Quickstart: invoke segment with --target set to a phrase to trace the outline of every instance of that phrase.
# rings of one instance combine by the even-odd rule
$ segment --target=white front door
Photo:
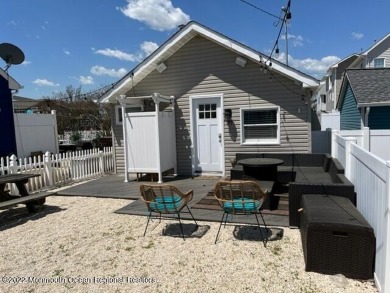
[[[222,142],[221,115],[221,97],[216,97],[214,98],[199,98],[193,99],[193,118],[194,128],[193,126],[194,134],[194,172],[201,172],[205,173],[210,172],[222,172]]]

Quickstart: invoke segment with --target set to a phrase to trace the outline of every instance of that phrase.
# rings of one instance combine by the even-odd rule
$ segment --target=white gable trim
[[[114,88],[100,98],[100,102],[107,102],[111,98],[115,98],[122,94],[124,94],[139,82],[157,67],[162,62],[166,60],[196,35],[200,35],[234,52],[260,64],[261,61],[268,60],[268,57],[225,36],[214,31],[195,22],[190,22],[182,29],[174,35],[146,59],[137,66],[121,80],[112,87]],[[301,83],[304,88],[308,88],[317,87],[319,83],[316,79],[272,59],[272,70],[284,75]]]
[[[369,55],[367,54],[373,50],[387,39],[390,38],[390,33],[388,34],[379,41],[374,44],[368,49],[362,54],[364,55]]]

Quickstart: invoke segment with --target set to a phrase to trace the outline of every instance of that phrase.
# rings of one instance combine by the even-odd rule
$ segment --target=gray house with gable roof
[[[361,129],[368,126],[371,129],[390,129],[390,68],[366,68],[364,69],[347,69],[342,85],[339,99],[337,104],[337,108],[340,112],[340,130],[350,130]]]
[[[318,80],[267,56],[207,27],[195,22],[190,22],[172,36],[155,51],[120,80],[100,98],[100,102],[112,104],[112,124],[116,169],[116,173],[159,173],[159,177],[166,169],[163,160],[174,157],[170,162],[178,175],[215,174],[224,176],[237,152],[294,152],[307,153],[311,151],[311,114],[309,101],[312,93],[318,86]],[[138,120],[158,115],[158,120],[136,124]],[[159,120],[173,116],[173,123],[168,126]],[[164,130],[164,135],[156,135]],[[162,148],[170,154],[162,153]]]

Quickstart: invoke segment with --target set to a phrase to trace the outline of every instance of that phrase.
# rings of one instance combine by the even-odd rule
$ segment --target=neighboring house
[[[37,106],[40,101],[41,103],[41,100],[33,99],[15,95],[12,97],[14,112],[17,113],[27,113],[25,112],[31,113],[39,111]]]
[[[346,130],[361,129],[368,126],[371,129],[390,129],[390,68],[372,68],[370,69],[347,69],[344,79],[337,108],[340,112],[340,130]]]
[[[351,64],[349,68],[354,68],[358,69],[363,68],[377,68],[390,67],[390,33],[384,37],[380,40],[376,42],[368,49],[359,55],[359,57]]]
[[[325,89],[321,92],[317,92],[317,98],[316,109],[319,120],[321,124],[321,129],[325,129],[329,128],[336,129],[341,129],[336,124],[332,116],[337,117],[338,114],[336,105],[338,104],[342,83],[346,69],[384,68],[385,67],[390,67],[390,33],[383,38],[368,49],[360,54],[353,54],[329,67],[328,71],[322,80],[325,84]]]
[[[100,98],[100,102],[111,103],[113,136],[117,173],[123,173],[147,170],[135,166],[141,156],[151,157],[155,154],[146,151],[149,147],[156,145],[174,150],[175,172],[180,175],[211,174],[223,175],[232,167],[231,163],[237,152],[301,152],[306,153],[311,151],[311,93],[317,88],[319,81],[314,78],[296,70],[196,22],[189,22],[117,83]],[[137,119],[151,111],[159,112],[157,120],[137,124]],[[168,120],[173,111],[173,124],[160,122],[163,118]],[[165,155],[159,152],[155,158],[165,160]],[[156,132],[156,138],[144,138],[152,132]],[[133,133],[136,128],[142,129],[135,139]],[[165,171],[161,164],[156,168],[160,171]],[[140,145],[136,154],[134,148],[136,144]],[[168,135],[160,135],[162,128]],[[174,129],[173,137],[169,130]]]
[[[15,154],[17,149],[16,146],[15,131],[13,111],[12,98],[13,91],[18,91],[21,87],[21,85],[4,71],[5,70],[0,69],[0,158],[11,154]]]
[[[322,98],[321,110],[328,112],[332,112],[335,108],[337,103],[344,74],[345,70],[350,67],[353,62],[358,58],[358,54],[353,54],[334,64],[330,66],[326,74],[323,79],[325,83],[325,97]]]

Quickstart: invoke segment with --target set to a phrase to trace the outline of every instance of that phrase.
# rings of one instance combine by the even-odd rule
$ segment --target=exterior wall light
[[[238,56],[236,59],[236,64],[242,67],[246,67],[245,66],[247,62],[247,59],[246,59],[242,57]]]
[[[156,68],[159,73],[162,73],[167,67],[165,63],[163,62],[159,64]]]
[[[230,109],[225,109],[224,112],[224,121],[228,123],[228,124],[232,123],[232,110]]]

